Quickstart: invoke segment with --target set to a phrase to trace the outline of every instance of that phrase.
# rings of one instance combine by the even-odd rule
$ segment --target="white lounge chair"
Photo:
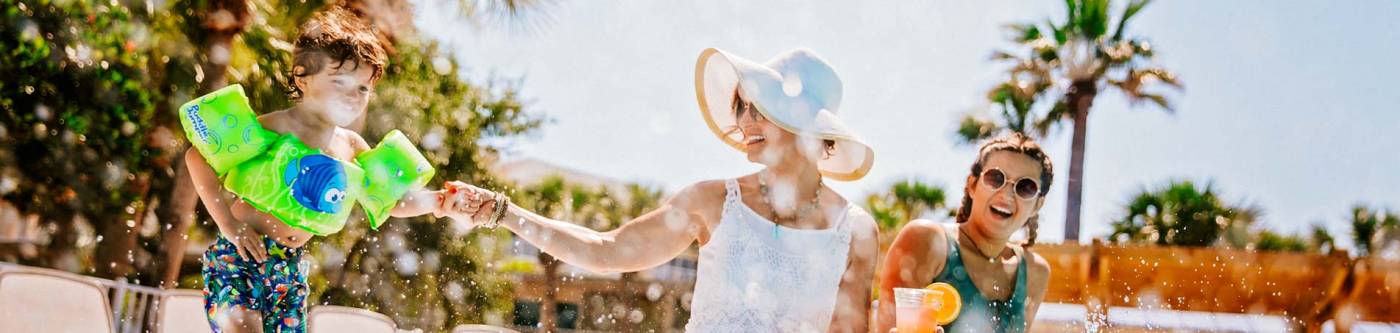
[[[0,332],[114,332],[112,316],[105,289],[91,278],[59,271],[30,267],[0,266],[0,319]]]
[[[326,332],[324,333],[358,332],[370,333],[374,332],[397,333],[396,325],[390,318],[382,314],[363,309],[339,306],[314,306],[309,313],[309,331],[313,333]]]
[[[453,328],[452,333],[519,333],[519,332],[511,329],[488,325],[469,324],[465,325],[460,325]]]
[[[201,290],[183,289],[167,290],[160,298],[158,314],[156,320],[155,332],[159,333],[170,332],[212,332],[203,307],[203,296]]]

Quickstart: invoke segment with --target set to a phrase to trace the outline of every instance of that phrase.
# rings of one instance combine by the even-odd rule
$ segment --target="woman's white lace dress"
[[[686,327],[688,332],[826,332],[831,321],[842,274],[846,269],[851,232],[847,220],[849,216],[860,212],[860,208],[850,204],[830,228],[818,230],[793,229],[776,225],[758,214],[742,202],[737,181],[731,179],[726,182],[726,196],[721,220],[706,245],[700,248],[696,282],[693,295],[691,317]]]

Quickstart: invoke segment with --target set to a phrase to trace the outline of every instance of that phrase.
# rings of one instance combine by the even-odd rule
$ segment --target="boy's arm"
[[[238,253],[243,259],[261,262],[267,258],[267,252],[262,243],[261,236],[253,228],[234,216],[230,206],[236,203],[236,197],[231,193],[225,190],[212,168],[196,149],[188,149],[185,155],[185,161],[197,193],[223,236],[235,245]]]
[[[402,218],[409,217],[413,217],[433,213],[437,210],[439,201],[443,195],[443,190],[435,190],[417,189],[404,194],[395,207],[390,210],[390,216]],[[356,155],[371,149],[372,147],[357,133],[353,131],[345,130],[347,138]],[[441,214],[435,214],[435,216],[441,216]]]
[[[390,215],[394,217],[411,217],[434,213],[435,217],[443,214],[437,213],[438,205],[444,194],[444,190],[435,190],[417,189],[407,193],[401,198],[396,206],[390,210]]]

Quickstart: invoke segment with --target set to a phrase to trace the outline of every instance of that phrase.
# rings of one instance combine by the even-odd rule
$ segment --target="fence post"
[[[1101,257],[1104,246],[1101,240],[1095,239],[1092,243],[1089,258],[1089,270],[1087,278],[1084,299],[1086,310],[1086,331],[1092,333],[1104,332],[1108,323],[1107,317],[1109,306],[1108,284],[1109,268]]]
[[[122,302],[125,299],[127,290],[126,286],[127,282],[123,279],[113,279],[113,285],[111,288],[111,299],[109,303],[113,310],[114,311],[111,324],[114,332],[124,332],[122,323],[125,317],[125,308]]]

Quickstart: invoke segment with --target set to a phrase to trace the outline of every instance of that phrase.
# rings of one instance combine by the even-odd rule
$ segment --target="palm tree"
[[[1400,217],[1395,213],[1358,204],[1352,207],[1351,217],[1352,235],[1358,251],[1357,257],[1376,255],[1392,244],[1400,243]]]
[[[866,199],[866,207],[875,219],[881,232],[888,235],[880,237],[882,249],[887,247],[893,240],[893,233],[897,232],[904,224],[946,207],[946,193],[940,186],[927,184],[921,181],[911,179],[893,184],[883,193],[870,194]]]
[[[1309,243],[1312,249],[1320,253],[1329,254],[1337,250],[1334,237],[1326,228],[1319,224],[1313,224],[1310,231]]]
[[[974,140],[994,134],[999,129],[1026,132],[1033,126],[1036,133],[1043,135],[1066,120],[1073,125],[1065,236],[1066,242],[1076,242],[1079,237],[1085,149],[1089,111],[1099,92],[1105,89],[1118,89],[1134,104],[1149,102],[1169,112],[1173,110],[1166,97],[1148,90],[1159,82],[1180,89],[1180,85],[1174,74],[1153,64],[1154,50],[1146,39],[1125,34],[1128,23],[1151,1],[1145,0],[1130,0],[1116,20],[1110,17],[1110,0],[1066,0],[1066,16],[1060,24],[1049,20],[1043,24],[1027,23],[1010,25],[1014,33],[1010,38],[1017,51],[999,51],[994,53],[993,59],[1011,63],[1008,81],[992,91],[992,101],[1002,105],[1004,122],[988,127],[990,123],[964,120],[959,130],[960,136]],[[1038,116],[1031,109],[1040,102],[1048,110]]]
[[[1158,245],[1195,246],[1209,246],[1217,243],[1226,231],[1236,225],[1250,225],[1262,215],[1262,210],[1253,206],[1238,206],[1229,204],[1219,197],[1209,183],[1201,187],[1190,181],[1174,181],[1158,189],[1145,189],[1133,195],[1125,209],[1124,217],[1112,223],[1113,232],[1109,236],[1110,241],[1121,243],[1150,243]]]

